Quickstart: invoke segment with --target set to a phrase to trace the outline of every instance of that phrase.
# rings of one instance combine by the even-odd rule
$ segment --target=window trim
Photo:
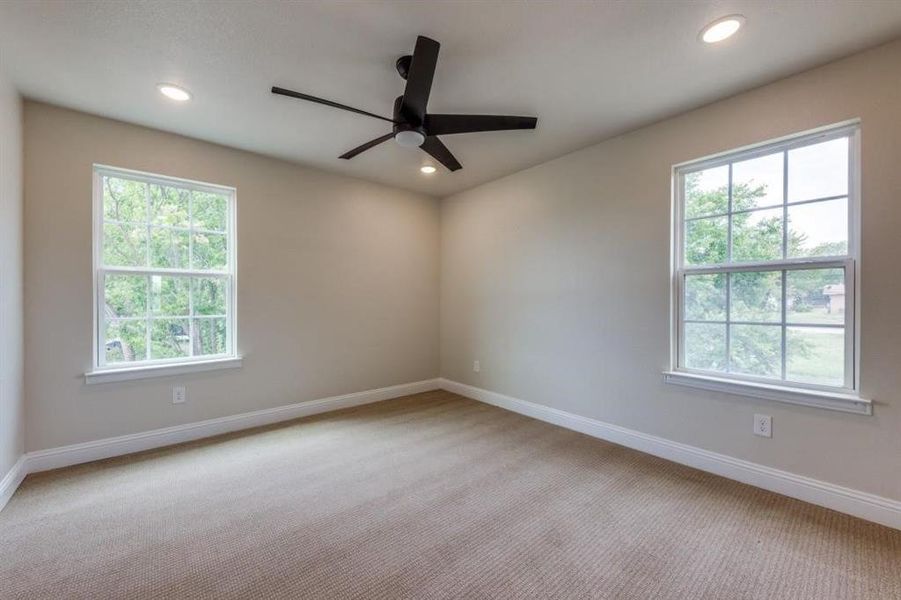
[[[860,122],[856,119],[674,165],[671,172],[672,198],[670,289],[670,365],[664,376],[665,382],[799,404],[872,415],[871,401],[861,397],[859,392],[860,272]],[[848,221],[848,254],[841,256],[813,257],[767,261],[683,267],[684,220],[683,181],[687,174],[834,139],[849,138]],[[728,373],[698,370],[680,366],[683,350],[683,288],[685,274],[693,274],[772,270],[781,271],[839,266],[845,270],[846,288],[853,292],[845,298],[845,383],[841,386],[831,386]],[[826,201],[828,197],[789,203],[783,195],[783,203],[768,208],[783,207],[783,215],[789,206]],[[784,316],[785,307],[783,301],[783,317],[779,325],[787,328]],[[788,228],[783,226],[783,235],[787,236]],[[787,177],[782,184],[787,187]]]
[[[222,368],[231,368],[241,366],[241,358],[237,351],[237,293],[238,281],[237,258],[237,190],[233,187],[99,164],[92,165],[92,196],[93,208],[92,231],[93,310],[92,347],[92,370],[85,374],[86,383],[99,383],[157,376],[164,376]],[[103,320],[100,313],[104,279],[108,272],[121,273],[162,274],[168,273],[187,277],[198,276],[225,277],[228,282],[228,291],[226,299],[226,342],[227,352],[222,354],[150,360],[133,363],[104,364],[101,355],[101,344]],[[115,176],[151,184],[175,186],[185,189],[223,194],[228,197],[228,254],[228,268],[224,270],[208,271],[143,267],[103,267],[102,262],[103,202],[102,180],[103,176]]]

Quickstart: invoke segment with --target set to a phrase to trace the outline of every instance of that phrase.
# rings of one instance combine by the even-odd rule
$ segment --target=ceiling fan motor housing
[[[423,126],[411,123],[402,113],[401,109],[403,97],[399,95],[394,102],[394,118],[396,122],[393,126],[393,130],[395,141],[400,145],[406,147],[418,147],[423,144],[427,135]]]
[[[412,63],[412,55],[405,55],[398,58],[395,65],[397,71],[402,79],[407,80],[408,75],[411,63]]]

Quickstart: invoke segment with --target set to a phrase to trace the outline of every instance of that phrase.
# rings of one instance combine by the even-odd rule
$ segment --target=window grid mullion
[[[781,314],[781,358],[780,377],[783,382],[787,379],[787,328],[786,324],[787,318],[787,270],[782,270],[781,275],[782,284],[781,295],[782,299]],[[782,207],[783,211],[782,226],[783,239],[782,242],[782,254],[783,260],[788,260],[788,241],[789,237],[788,232],[789,225],[788,216],[788,198],[789,180],[788,157],[788,151],[787,149],[782,152],[783,164],[783,190]]]
[[[129,274],[137,276],[142,275],[152,275],[178,277],[194,277],[224,279],[230,277],[230,273],[221,271],[208,271],[184,269],[158,268],[130,267],[124,266],[109,266],[104,268],[110,272],[120,274]]]
[[[151,307],[152,303],[152,275],[147,275],[146,278],[147,286],[147,290],[145,306],[145,352],[146,360],[152,360],[152,338],[151,334],[152,328]]]
[[[145,360],[152,360],[152,326],[151,311],[153,291],[152,286],[152,275],[148,274],[146,276],[145,315]],[[150,183],[144,183],[146,211],[145,216],[146,239],[145,254],[145,265],[148,269],[151,268],[151,247],[152,233],[151,222],[152,206],[150,190]]]
[[[778,203],[769,205],[757,206],[752,208],[737,210],[730,214],[736,215],[758,212],[777,209],[785,205],[790,208],[793,207],[844,199],[848,198],[848,194],[835,195],[791,202]],[[728,216],[729,212],[714,213],[684,218],[685,223]],[[106,223],[119,224],[130,224],[126,221],[120,222],[118,221],[107,220]],[[217,233],[222,234],[223,232],[213,230],[209,230],[208,233]]]
[[[782,248],[782,255],[784,261],[788,259],[788,201],[788,181],[789,177],[788,166],[788,154],[785,150],[783,153],[783,196],[782,207],[783,211],[782,226],[783,239]]]
[[[781,380],[786,381],[787,365],[787,353],[786,355],[787,344],[787,271],[782,269],[781,274]]]
[[[731,273],[726,272],[726,277],[726,325],[726,372],[731,372]]]
[[[187,315],[155,315],[150,318],[154,320],[185,320],[189,318]],[[142,321],[146,320],[146,316],[138,316],[126,317],[123,316],[119,317],[115,317],[115,321]],[[212,315],[197,315],[193,318],[201,320],[206,319],[227,318],[227,314],[214,314]],[[828,325],[821,325],[812,325],[810,326],[825,327]],[[830,325],[833,327],[841,327],[836,325]]]
[[[189,318],[188,322],[189,326],[189,356],[194,357],[194,344],[196,332],[195,329],[193,293],[195,278],[189,278],[188,284],[189,292]],[[193,192],[188,193],[188,211],[189,259],[189,268],[193,268],[193,243],[194,233],[193,228],[194,224],[193,215]]]
[[[829,329],[844,329],[846,325],[834,323],[805,323],[785,322],[786,327],[808,328]],[[779,321],[743,321],[733,320],[728,323],[734,325],[774,326],[773,327],[781,325]],[[713,324],[724,325],[728,322],[722,320],[685,319],[682,323],[693,324]],[[116,320],[128,320],[130,317],[123,317]],[[222,317],[222,315],[209,316],[212,317]],[[196,318],[205,318],[205,316],[199,316]]]
[[[225,235],[229,234],[227,230],[222,230],[208,229],[193,227],[187,227],[157,223],[151,221],[150,225],[154,228],[163,230],[185,232],[193,231],[206,234]],[[139,222],[133,221],[110,219],[104,218],[103,223],[112,225],[138,227],[143,226],[148,223],[143,221]],[[807,203],[816,201],[806,201]],[[829,198],[832,199],[839,199],[837,198]]]
[[[194,278],[189,278],[189,311],[188,315],[189,333],[189,356],[193,357],[194,355],[195,323],[193,294],[194,284]]]
[[[728,165],[727,202],[727,208],[728,212],[727,223],[727,263],[732,264],[733,228],[733,164],[731,161]],[[726,272],[726,321],[726,372],[732,372],[731,360],[731,274]]]
[[[727,199],[727,208],[728,212],[727,221],[727,246],[726,263],[732,263],[732,254],[733,220],[732,216],[733,210],[733,165],[730,161],[728,168]]]
[[[846,303],[844,309],[844,331],[845,341],[844,345],[845,357],[845,386],[851,388],[855,386],[856,376],[856,358],[854,354],[858,351],[855,344],[856,334],[856,321],[854,315],[857,299],[855,294],[848,295],[850,290],[856,291],[856,286],[854,281],[856,277],[856,270],[853,261],[848,261],[844,269],[843,279],[846,293]]]
[[[847,259],[843,257],[828,256],[830,257],[808,257],[787,261],[779,260],[775,261],[742,263],[693,266],[689,266],[682,269],[687,275],[698,275],[731,272],[774,272],[784,270],[794,271],[801,270],[811,270],[827,268],[842,268]]]
[[[146,267],[150,268],[151,266],[151,217],[151,202],[149,188],[149,184],[144,184],[145,194],[145,204],[146,206],[145,221],[144,225],[146,229],[145,262]]]
[[[99,330],[97,332],[98,339],[97,350],[97,364],[104,366],[106,363],[106,330],[107,324],[105,307],[106,303],[105,286],[106,272],[100,267],[98,279],[98,288],[94,291],[98,299],[97,305]],[[100,232],[101,242],[103,238]]]

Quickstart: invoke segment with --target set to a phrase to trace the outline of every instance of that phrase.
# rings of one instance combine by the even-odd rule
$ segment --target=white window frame
[[[103,383],[159,376],[167,376],[214,369],[240,367],[242,361],[237,351],[237,268],[236,189],[232,187],[103,165],[93,164],[93,347],[92,370],[86,374],[86,384]],[[117,177],[147,183],[219,194],[227,197],[227,266],[225,270],[205,270],[140,267],[104,266],[102,262],[104,221],[102,180],[104,176]],[[227,280],[226,309],[226,352],[221,354],[138,361],[131,363],[105,364],[104,314],[103,314],[106,274],[175,275],[189,277],[221,277]],[[193,225],[189,223],[189,231],[194,231]]]
[[[860,246],[860,123],[854,120],[676,165],[672,168],[673,200],[671,284],[671,331],[670,368],[664,374],[666,382],[736,394],[857,413],[872,414],[872,403],[859,395]],[[831,199],[826,197],[787,204],[788,168],[787,154],[789,150],[842,137],[849,138],[848,223],[848,255],[791,259],[784,256],[781,260],[696,266],[684,266],[684,177],[691,173],[784,151],[783,180],[783,237],[788,236],[787,217],[788,207]],[[683,292],[686,275],[711,274],[726,274],[727,313],[725,323],[730,321],[728,313],[729,273],[746,271],[782,271],[782,318],[779,324],[782,329],[782,373],[785,377],[785,329],[793,325],[786,324],[785,275],[787,271],[828,267],[841,268],[845,271],[845,381],[841,387],[796,382],[732,373],[693,369],[683,366],[684,348],[684,320]],[[731,188],[733,170],[729,167],[729,184]],[[731,214],[731,193],[726,217]],[[729,219],[729,239],[731,240],[731,219]],[[726,249],[731,254],[731,241]],[[727,325],[727,355],[729,329]]]

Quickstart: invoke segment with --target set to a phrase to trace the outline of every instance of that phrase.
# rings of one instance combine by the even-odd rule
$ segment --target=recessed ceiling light
[[[732,36],[740,29],[746,19],[741,15],[730,15],[716,20],[703,28],[700,35],[700,39],[706,43],[715,43],[720,42]]]
[[[436,172],[436,168],[433,166],[429,165],[425,165],[420,168],[420,171],[424,174],[431,174]]]
[[[184,102],[190,100],[193,96],[185,89],[176,85],[168,83],[159,83],[157,88],[163,95],[172,100],[180,102]]]

